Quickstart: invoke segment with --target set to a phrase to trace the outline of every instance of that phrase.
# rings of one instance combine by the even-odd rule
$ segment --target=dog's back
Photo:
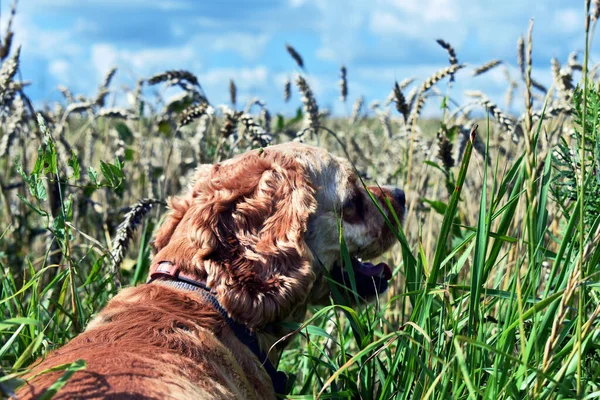
[[[85,369],[75,373],[54,398],[59,399],[92,399],[96,398],[143,399],[254,399],[264,398],[260,393],[273,393],[271,381],[250,351],[236,339],[216,310],[185,293],[160,285],[146,285],[124,290],[116,296],[90,325],[86,331],[58,350],[51,353],[27,375],[31,377],[49,368],[83,359],[87,364]],[[45,392],[65,371],[57,371],[43,374],[29,381],[18,394],[19,399],[37,398]],[[247,376],[261,377],[249,383]]]

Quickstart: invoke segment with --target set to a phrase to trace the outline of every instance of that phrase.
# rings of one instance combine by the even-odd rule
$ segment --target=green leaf
[[[57,152],[53,141],[49,141],[44,151],[44,173],[50,173],[56,175],[58,171]]]
[[[46,189],[44,183],[42,179],[37,179],[36,177],[35,190],[32,194],[35,197],[40,200],[45,201],[47,198],[47,194]]]
[[[447,209],[447,204],[441,201],[427,200],[429,199],[423,199],[423,202],[430,205],[432,209],[433,209],[441,215],[443,216],[445,213]]]
[[[41,216],[48,216],[48,213],[45,211],[35,206],[27,200],[22,196],[20,194],[16,194],[17,197],[22,201],[31,209]]]
[[[121,140],[123,140],[126,144],[130,145],[133,143],[134,137],[134,136],[130,129],[126,124],[122,122],[119,122],[115,124],[115,128],[117,131]]]
[[[114,188],[118,188],[123,180],[124,176],[122,172],[122,167],[120,163],[117,158],[117,165],[101,161],[101,166],[100,168],[102,173],[108,184]]]
[[[283,115],[277,113],[276,120],[274,127],[276,129],[273,129],[277,132],[283,131],[285,127],[285,120]]]
[[[67,236],[68,233],[69,236],[69,240],[72,240],[73,238],[68,229],[66,229],[65,219],[62,214],[60,214],[54,219],[53,224],[53,230],[56,237],[61,240],[65,240]]]
[[[38,156],[35,163],[34,167],[31,173],[32,175],[36,175],[42,173],[44,164],[45,154],[43,146],[39,146],[38,149]]]
[[[442,109],[442,110],[447,108],[448,99],[447,96],[444,96],[440,105],[440,109]]]
[[[72,149],[70,158],[68,161],[68,165],[73,169],[73,173],[72,177],[77,180],[80,178],[80,166],[78,158],[75,152]]]
[[[168,137],[171,137],[173,133],[173,129],[171,123],[168,121],[160,121],[158,124],[158,131],[164,135]]]
[[[28,318],[18,317],[17,318],[13,318],[7,319],[3,321],[0,321],[0,331],[4,331],[19,325],[38,325],[41,323],[37,320],[32,318]]]
[[[98,186],[98,173],[94,168],[90,166],[88,169],[88,176],[93,185]]]

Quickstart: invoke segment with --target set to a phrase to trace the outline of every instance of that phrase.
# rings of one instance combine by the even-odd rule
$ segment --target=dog
[[[19,398],[37,398],[63,374],[62,370],[34,376],[48,368],[82,359],[87,367],[75,373],[54,399],[274,399],[285,392],[285,375],[274,368],[279,351],[268,351],[286,333],[277,324],[286,321],[302,322],[309,304],[329,304],[331,293],[330,284],[347,283],[348,274],[340,253],[340,228],[351,259],[357,294],[368,300],[385,290],[392,273],[388,265],[360,261],[379,256],[395,243],[392,210],[401,221],[405,211],[404,193],[401,189],[375,186],[368,188],[379,208],[374,203],[349,162],[322,149],[298,143],[288,143],[251,151],[218,164],[199,166],[193,183],[185,193],[169,200],[170,211],[155,236],[148,284],[122,289],[89,324],[85,331],[61,348],[50,353],[28,373],[30,378],[19,393]]]

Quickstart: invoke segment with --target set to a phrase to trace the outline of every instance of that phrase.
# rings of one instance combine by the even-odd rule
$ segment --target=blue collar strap
[[[178,289],[192,291],[196,292],[207,301],[219,312],[239,341],[246,345],[259,360],[271,379],[276,394],[285,395],[289,393],[289,389],[287,386],[287,377],[285,373],[281,371],[277,371],[266,355],[260,348],[257,337],[245,326],[233,320],[219,302],[212,291],[205,284],[177,274],[177,276],[162,276],[159,278],[161,283]],[[148,281],[149,284],[157,278],[155,278]]]

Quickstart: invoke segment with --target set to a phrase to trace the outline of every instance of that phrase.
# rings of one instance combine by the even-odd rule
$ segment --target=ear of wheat
[[[260,147],[264,147],[268,145],[272,142],[273,138],[264,128],[254,121],[251,115],[245,114],[240,117],[240,121],[244,126],[251,139],[253,140],[253,144],[259,145]]]
[[[396,110],[403,116],[405,121],[407,120],[409,112],[409,107],[403,94],[399,84],[396,82],[394,86],[393,92],[393,96],[396,106]]]
[[[517,63],[519,67],[522,76],[524,77],[525,75],[525,39],[521,36],[520,36],[517,42]]]
[[[3,41],[0,44],[0,62],[6,59],[10,53],[13,38],[14,34],[12,30],[12,25],[16,12],[17,0],[13,0],[9,17],[7,23],[7,25]]]
[[[347,80],[347,70],[346,68],[343,64],[340,70],[340,100],[345,103],[347,98],[348,93]]]
[[[128,109],[116,107],[112,107],[110,108],[105,108],[98,111],[97,116],[100,117],[111,118],[122,119],[126,119],[137,120],[138,116],[134,114]]]
[[[236,104],[237,96],[237,89],[234,81],[232,80],[234,79],[230,79],[229,84],[229,88],[230,100],[233,107],[235,108]]]
[[[313,133],[317,133],[318,128],[319,124],[319,109],[317,103],[315,99],[312,91],[310,87],[302,75],[298,75],[296,82],[299,90],[302,95],[302,100],[304,107],[305,115],[305,119],[309,128]]]
[[[352,124],[356,124],[361,118],[361,116],[364,104],[364,98],[363,96],[359,96],[356,100],[353,106],[350,122]]]
[[[455,49],[447,42],[442,39],[437,39],[436,41],[441,47],[447,51],[449,58],[449,62],[451,65],[455,65],[459,63],[458,62],[456,55]]]
[[[15,93],[11,84],[14,77],[17,71],[19,66],[19,62],[20,54],[21,47],[19,46],[11,57],[7,60],[3,62],[0,71],[0,105],[8,107],[12,101],[14,97]]]
[[[226,138],[236,133],[238,123],[239,119],[243,113],[241,112],[236,112],[228,108],[223,114],[225,118],[225,120],[222,125],[220,131],[221,135]]]
[[[419,117],[426,100],[425,93],[429,90],[438,82],[445,77],[454,75],[458,70],[464,67],[464,65],[455,64],[443,69],[438,71],[423,82],[416,95],[416,100],[414,105],[409,116],[409,120],[407,121],[408,129],[412,131],[412,126]]]
[[[467,92],[467,95],[477,98],[478,103],[485,108],[488,113],[502,126],[505,131],[512,133],[515,129],[515,121],[509,116],[504,112],[493,102],[486,96],[481,92]]]
[[[289,101],[291,97],[291,82],[289,78],[285,80],[284,87],[284,100],[286,103],[289,102]]]
[[[125,215],[124,219],[118,227],[112,242],[111,260],[115,286],[120,288],[119,269],[134,233],[146,214],[157,204],[163,204],[162,201],[155,199],[143,199],[130,207],[129,211]]]
[[[455,165],[455,162],[452,154],[453,150],[453,146],[446,135],[442,129],[436,133],[438,144],[438,152],[437,157],[441,162],[447,172]]]
[[[496,67],[502,63],[502,61],[500,60],[493,60],[473,70],[473,76],[477,76],[485,73]]]
[[[104,107],[105,103],[105,99],[109,92],[109,87],[112,80],[118,68],[114,67],[108,71],[105,77],[103,83],[100,85],[94,104],[100,107]]]
[[[201,90],[199,82],[197,78],[194,74],[189,71],[185,70],[168,70],[153,76],[149,79],[147,81],[149,85],[154,85],[165,82],[169,86],[175,85],[179,85],[183,88],[189,90],[185,84],[188,83],[195,86]]]
[[[185,109],[182,114],[180,121],[177,127],[178,130],[187,125],[191,124],[195,120],[201,117],[206,114],[209,109],[210,105],[204,101],[199,104],[195,104]]]
[[[285,46],[287,51],[301,69],[304,69],[304,62],[299,52],[296,51],[291,45],[287,44]]]

